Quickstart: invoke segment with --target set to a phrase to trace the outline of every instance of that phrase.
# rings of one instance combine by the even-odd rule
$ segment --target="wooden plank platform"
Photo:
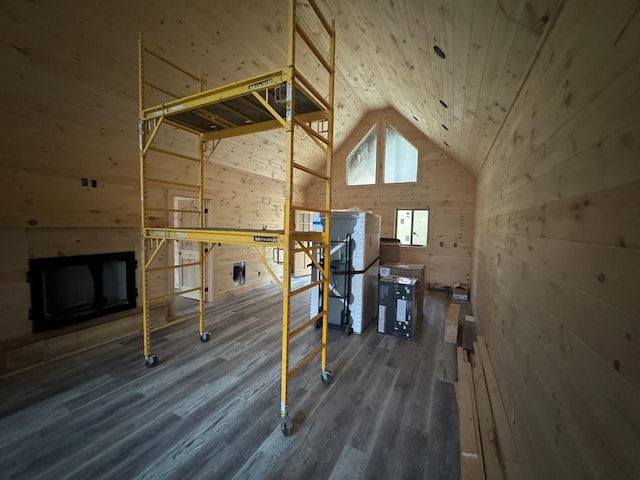
[[[464,354],[458,353],[458,382],[456,386],[456,396],[458,404],[459,416],[460,446],[461,478],[465,480],[485,480],[482,446],[480,436],[478,418],[472,373],[471,364],[464,359]],[[458,347],[459,352],[464,349]]]
[[[491,411],[497,437],[498,454],[505,472],[505,477],[510,480],[520,480],[526,478],[524,474],[520,460],[513,441],[513,437],[507,414],[505,409],[484,337],[479,336],[477,341],[480,362],[486,381]]]
[[[473,379],[479,426],[486,477],[492,480],[505,480],[505,475],[504,469],[500,461],[497,440],[497,436],[486,382],[483,367],[479,362],[479,358],[476,355],[476,363],[472,368]],[[476,342],[474,351],[478,352],[477,344]]]
[[[458,320],[460,312],[460,305],[453,303],[449,305],[445,321],[444,336],[444,341],[450,343],[457,343],[458,329]]]
[[[462,345],[464,349],[471,352],[475,352],[474,346],[477,336],[477,324],[474,317],[470,315],[465,315],[462,324]]]

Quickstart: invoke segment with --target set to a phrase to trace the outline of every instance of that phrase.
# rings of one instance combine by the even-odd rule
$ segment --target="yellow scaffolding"
[[[328,38],[328,52],[323,53],[297,15],[296,0],[289,0],[287,65],[283,68],[217,88],[204,90],[202,72],[198,75],[188,72],[156,52],[144,46],[141,34],[139,41],[139,146],[141,205],[143,337],[145,364],[149,368],[158,364],[158,356],[151,351],[150,302],[188,293],[179,291],[151,298],[149,290],[149,274],[151,270],[180,268],[197,265],[199,269],[199,286],[191,290],[199,293],[199,311],[189,317],[198,317],[200,340],[205,343],[211,338],[204,325],[205,274],[204,263],[210,250],[207,246],[219,243],[250,246],[282,289],[281,429],[285,436],[291,435],[293,425],[288,414],[287,383],[317,355],[321,355],[321,381],[326,384],[331,383],[331,373],[327,368],[327,326],[329,265],[317,258],[330,259],[331,164],[333,145],[333,123],[335,52],[335,20],[327,21],[314,0],[306,0]],[[286,136],[286,170],[283,230],[229,229],[205,226],[204,169],[221,139],[267,131],[282,128]],[[178,160],[197,162],[199,166],[198,185],[194,186],[198,191],[198,228],[173,228],[152,225],[149,213],[155,209],[147,206],[147,183],[158,182],[179,187],[189,186],[174,181],[151,178],[147,176],[147,156],[150,151],[172,156]],[[179,98],[144,78],[144,56],[151,56],[198,83],[200,89],[197,93]],[[162,124],[198,135],[200,149],[198,158],[153,146]],[[317,285],[322,286],[322,311],[292,330],[290,326],[290,299]],[[325,183],[324,208],[294,204],[293,182],[295,170],[301,171]],[[302,41],[326,71],[328,82],[325,95],[319,92],[296,67],[296,43]],[[199,261],[183,265],[153,266],[161,251],[173,240],[199,242]],[[321,342],[295,366],[289,366],[290,341],[306,328],[322,322]],[[296,133],[308,136],[325,153],[324,171],[315,170],[295,161]],[[303,251],[319,271],[319,280],[292,291],[291,280],[293,254]],[[324,215],[325,224],[322,232],[299,232],[294,229],[295,211],[318,212]],[[281,248],[284,253],[282,282],[271,268],[264,255],[265,247]],[[145,86],[170,95],[173,100],[155,106],[145,107]],[[325,130],[318,132],[311,127],[312,122],[322,122]]]

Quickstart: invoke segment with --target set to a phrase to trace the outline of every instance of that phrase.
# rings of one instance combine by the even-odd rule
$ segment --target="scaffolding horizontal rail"
[[[244,245],[253,245],[267,247],[284,247],[286,240],[284,231],[251,229],[247,230],[236,230],[205,228],[194,228],[190,229],[180,228],[163,228],[165,227],[156,228],[150,227],[143,230],[143,236],[147,238],[173,240],[184,240],[215,243],[220,243]],[[318,242],[322,240],[322,234],[319,232],[301,232],[294,235],[295,239],[302,241],[313,241]]]
[[[168,116],[190,111],[195,108],[199,108],[252,93],[254,91],[261,91],[286,81],[287,77],[287,68],[270,72],[247,79],[242,80],[225,86],[212,89],[201,92],[152,107],[141,110],[141,120],[148,120],[162,116]]]

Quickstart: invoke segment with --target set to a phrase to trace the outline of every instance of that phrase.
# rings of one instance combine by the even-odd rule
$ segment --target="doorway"
[[[174,243],[173,253],[174,257],[174,265],[187,265],[183,267],[174,269],[174,287],[176,292],[187,291],[179,297],[199,300],[199,291],[188,291],[199,287],[199,256],[200,242],[185,240],[179,240]],[[199,214],[198,199],[193,197],[174,195],[172,208],[173,212],[173,227],[187,229],[199,227]],[[207,286],[211,284],[210,271],[211,273],[210,257],[207,257],[204,264],[205,302],[208,301],[208,290]],[[204,224],[209,226],[209,200],[205,199],[204,204],[205,212]]]

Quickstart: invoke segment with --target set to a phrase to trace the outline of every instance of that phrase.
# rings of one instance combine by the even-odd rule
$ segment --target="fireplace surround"
[[[28,317],[33,323],[33,333],[50,330],[136,307],[135,268],[136,264],[134,251],[123,252],[73,256],[30,259],[28,277],[31,293],[31,306]]]

